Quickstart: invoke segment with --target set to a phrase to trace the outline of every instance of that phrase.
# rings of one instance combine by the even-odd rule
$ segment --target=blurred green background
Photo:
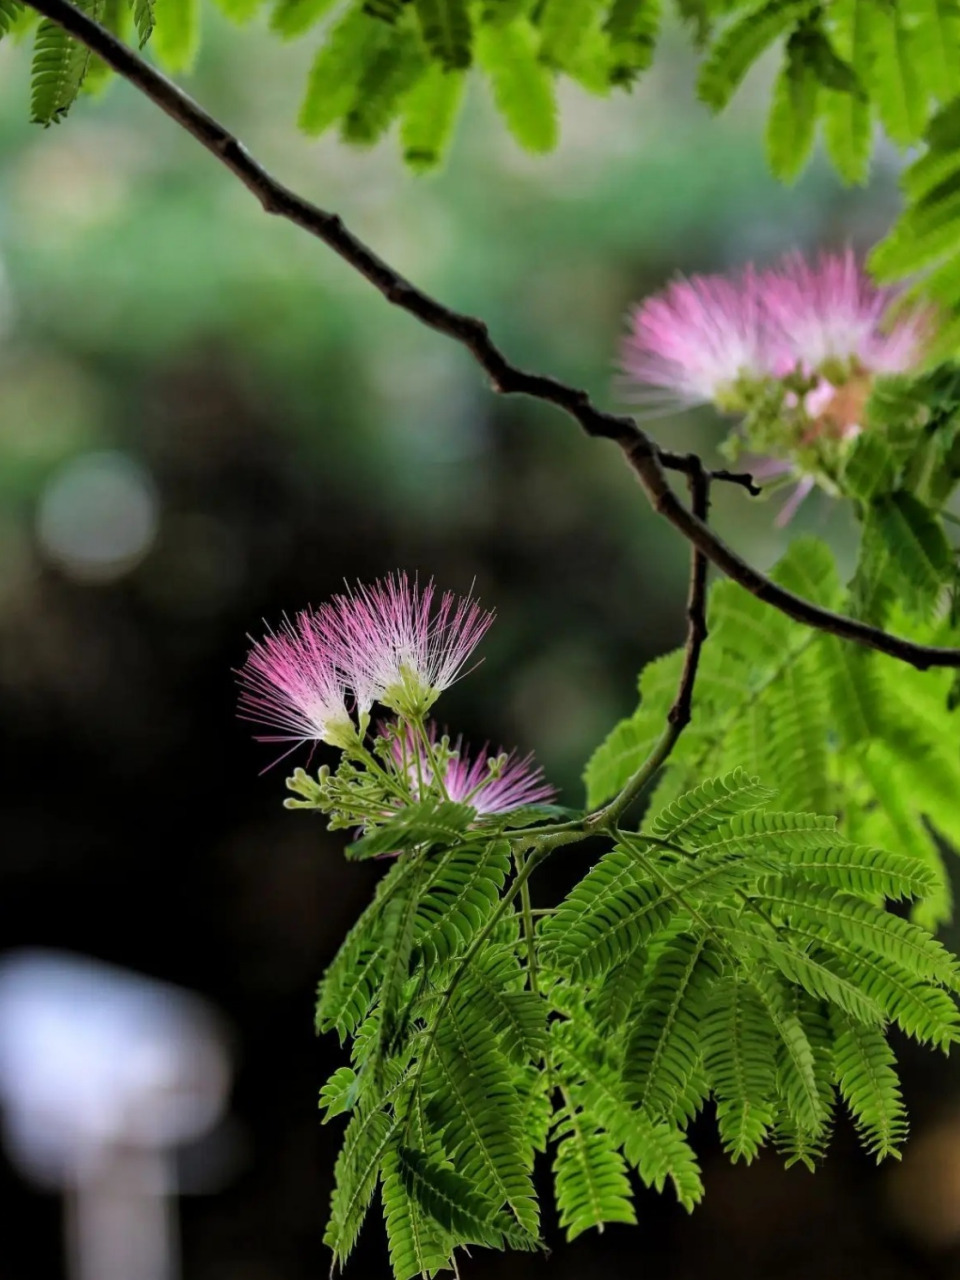
[[[123,84],[77,106],[66,124],[44,132],[27,124],[27,53],[4,41],[0,58],[0,708],[5,749],[0,945],[64,947],[187,986],[214,1000],[235,1027],[238,1079],[217,1194],[183,1202],[186,1280],[307,1280],[328,1270],[321,1239],[340,1122],[319,1128],[315,1092],[339,1055],[311,1034],[314,983],[368,894],[378,869],[346,865],[318,821],[282,811],[283,771],[235,719],[233,670],[243,662],[247,635],[351,581],[402,567],[478,595],[499,614],[481,666],[439,704],[439,719],[476,740],[534,749],[567,804],[583,803],[579,775],[588,752],[634,703],[636,670],[681,638],[687,549],[652,513],[613,446],[582,439],[573,423],[545,406],[494,397],[464,352],[392,308],[318,242],[272,218],[196,144]],[[564,90],[561,148],[545,159],[519,153],[477,89],[445,172],[422,180],[404,173],[393,140],[366,154],[298,136],[294,123],[313,41],[280,46],[256,24],[238,32],[208,6],[202,60],[185,85],[283,181],[333,211],[399,270],[452,306],[482,315],[511,359],[588,387],[603,404],[616,405],[615,360],[626,307],[678,271],[713,270],[801,247],[872,244],[895,215],[897,159],[881,147],[870,189],[845,192],[819,162],[794,190],[779,189],[765,172],[762,135],[768,68],[759,67],[724,118],[711,121],[693,99],[693,60],[684,32],[669,30],[657,65],[634,94],[600,100]],[[728,1167],[705,1122],[697,1135],[706,1166],[707,1203],[691,1220],[667,1198],[640,1193],[640,1226],[557,1245],[552,1260],[479,1256],[464,1263],[464,1277],[700,1277],[951,1276],[960,1272],[960,1112],[955,1068],[904,1050],[917,1137],[897,1170],[871,1171],[841,1124],[831,1160],[814,1179],[767,1156],[750,1169]],[[854,527],[843,508],[813,498],[788,533],[773,529],[773,507],[736,491],[715,493],[716,528],[764,568],[799,528],[821,533],[849,559]],[[1,1280],[62,1275],[56,1200],[31,1191],[4,1165]],[[713,456],[724,426],[706,411],[655,422],[663,443]],[[381,1227],[367,1228],[351,1274],[376,1280],[388,1274]]]

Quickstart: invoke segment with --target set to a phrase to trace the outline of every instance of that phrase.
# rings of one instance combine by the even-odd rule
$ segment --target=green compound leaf
[[[845,951],[844,943],[849,943],[865,956],[875,956],[899,966],[905,974],[936,981],[955,991],[960,991],[960,976],[955,958],[923,929],[871,903],[848,894],[810,883],[799,884],[785,878],[766,881],[761,886],[761,900],[784,918],[790,927],[820,938],[828,948],[837,948],[841,954]]]
[[[440,63],[432,63],[401,101],[401,141],[405,163],[417,173],[434,169],[442,163],[450,143],[457,115],[463,96],[466,80],[463,73],[447,71]]]
[[[99,20],[106,29],[123,40],[127,40],[130,18],[130,12],[126,0],[103,0]],[[84,93],[94,97],[102,93],[113,78],[114,72],[98,55],[91,53],[81,88]]]
[[[467,0],[412,0],[418,16],[424,41],[432,54],[449,71],[462,70],[470,66],[472,59],[472,33]]]
[[[349,111],[356,97],[357,88],[365,70],[389,37],[390,29],[358,7],[352,7],[327,31],[309,72],[306,92],[299,114],[299,127],[309,135],[320,135]]]
[[[335,1261],[342,1264],[352,1252],[375,1191],[382,1161],[397,1127],[384,1111],[374,1108],[365,1113],[355,1113],[348,1126],[343,1147],[335,1167],[335,1187],[331,1201],[331,1211],[323,1241],[333,1250]]]
[[[173,72],[188,71],[193,67],[200,45],[200,0],[153,0],[153,13],[154,27],[151,45],[158,59],[165,68]]]
[[[628,958],[637,947],[667,924],[672,913],[659,888],[643,875],[632,852],[617,850],[604,856],[553,914],[546,918],[542,932],[544,962],[581,981],[599,977]]]
[[[707,781],[678,799],[657,815],[650,827],[651,834],[663,840],[678,843],[687,848],[699,848],[712,843],[707,837],[711,836],[719,825],[729,819],[765,805],[776,793],[738,768],[725,777]]]
[[[477,814],[470,806],[449,801],[436,802],[431,800],[407,806],[394,817],[349,846],[346,855],[356,860],[363,860],[417,847],[447,844],[459,840]]]
[[[786,60],[774,86],[773,101],[767,128],[767,155],[772,171],[782,182],[792,182],[801,174],[813,150],[821,88],[821,81],[814,66],[794,49],[794,41],[791,37]]]
[[[541,36],[540,56],[549,66],[564,67],[575,59],[580,44],[591,25],[600,7],[601,0],[544,0],[538,9],[537,24]]]
[[[45,18],[40,22],[35,39],[31,73],[32,95],[32,120],[45,126],[59,122],[66,116],[79,92],[90,61],[90,50],[65,33],[62,28]],[[79,6],[89,16],[99,20],[103,12],[103,0],[85,0]],[[16,16],[16,12],[8,6],[3,11],[0,24],[6,31]]]
[[[663,1117],[683,1124],[690,1119],[685,1104],[690,1095],[691,1085],[700,1069],[702,1053],[701,1022],[710,987],[720,971],[718,960],[702,937],[682,934],[671,942],[657,960],[635,1017],[629,1027],[623,1078],[629,1094],[651,1117]]]
[[[754,991],[739,981],[727,979],[715,986],[712,1000],[701,1021],[700,1042],[705,1070],[718,1101],[718,1122],[724,1147],[733,1159],[753,1160],[774,1118],[775,1066],[778,1045],[776,1031],[760,999]]]
[[[684,655],[678,651],[654,660],[644,668],[639,680],[640,704],[637,712],[616,727],[588,761],[584,775],[587,791],[587,805],[594,809],[613,798],[633,775],[652,750],[661,735],[667,711],[676,694]]]
[[[352,1068],[344,1066],[337,1069],[320,1091],[319,1106],[326,1111],[323,1123],[353,1108],[358,1095],[358,1078]]]
[[[341,136],[347,142],[365,146],[374,144],[391,125],[397,114],[404,96],[417,82],[427,68],[427,62],[420,40],[413,31],[406,30],[397,34],[392,41],[383,43],[374,53],[360,75],[351,107],[341,120]]]
[[[612,1137],[602,1131],[592,1131],[583,1115],[568,1113],[560,1127],[561,1136],[554,1162],[555,1190],[561,1225],[569,1242],[590,1228],[602,1229],[604,1224],[613,1222],[636,1223],[625,1164]]]
[[[396,1154],[399,1176],[408,1196],[419,1204],[430,1219],[462,1241],[497,1248],[503,1246],[504,1224],[503,1215],[476,1193],[470,1181],[451,1170],[438,1165],[423,1153],[400,1145]]]
[[[519,1065],[531,1062],[538,1063],[544,1058],[549,1040],[546,1021],[547,1007],[540,994],[524,990],[504,990],[480,972],[472,974],[469,998],[500,1039],[500,1045],[510,1061]]]
[[[754,7],[728,27],[714,45],[700,72],[698,87],[700,97],[712,109],[719,110],[726,106],[751,66],[772,43],[816,8],[812,0],[768,0],[764,4]]]
[[[553,149],[557,140],[557,110],[552,76],[539,60],[538,36],[528,20],[521,18],[500,27],[481,25],[475,33],[475,51],[478,63],[489,78],[495,103],[510,131],[521,146],[532,152],[546,152]]]
[[[926,126],[930,84],[917,57],[915,26],[900,4],[876,3],[868,8],[868,41],[872,56],[869,66],[870,88],[878,109],[881,121],[892,139],[901,145],[908,146],[920,140]]]
[[[662,0],[613,0],[604,28],[609,37],[612,57],[610,77],[613,84],[628,85],[651,64],[662,19]]]
[[[690,1211],[703,1197],[703,1188],[696,1159],[681,1130],[670,1122],[653,1120],[642,1110],[629,1104],[625,1097],[619,1071],[612,1057],[609,1043],[580,1026],[555,1022],[552,1028],[555,1060],[574,1102],[613,1137],[646,1186],[661,1192],[670,1181],[681,1204]]]
[[[406,1182],[399,1150],[391,1146],[384,1154],[382,1169],[382,1197],[392,1270],[395,1280],[412,1280],[414,1276],[431,1275],[438,1271],[449,1269],[453,1245],[459,1241],[448,1233],[411,1193],[413,1178],[408,1169]],[[407,1160],[421,1158],[429,1163],[420,1153],[407,1152]]]
[[[955,0],[911,0],[910,7],[915,17],[913,37],[913,55],[931,92],[945,105],[960,92],[960,69],[955,53],[960,44],[960,4]]]
[[[875,1027],[863,1026],[835,1012],[832,1017],[837,1034],[834,1046],[834,1057],[839,1090],[853,1118],[865,1149],[879,1161],[888,1156],[899,1157],[899,1149],[907,1137],[907,1118],[901,1095],[894,1054],[881,1030]]]
[[[882,538],[891,563],[898,572],[901,588],[916,611],[926,614],[935,608],[952,571],[953,557],[940,520],[912,494],[903,489],[883,496],[875,502],[873,509],[876,526]]]
[[[270,28],[284,38],[290,39],[302,34],[324,18],[337,4],[339,0],[276,0],[272,9],[270,19]]]
[[[153,34],[155,22],[154,15],[154,0],[132,0],[132,12],[135,26],[139,40],[141,50]]]
[[[437,1038],[437,1058],[446,1096],[435,1101],[435,1112],[446,1149],[476,1190],[497,1207],[505,1204],[519,1232],[535,1245],[539,1232],[538,1208],[530,1173],[532,1157],[523,1128],[521,1100],[508,1059],[492,1036],[490,1026],[467,1005],[453,1004]]]
[[[0,38],[9,33],[24,12],[24,7],[20,0],[0,0]]]
[[[490,917],[498,904],[511,863],[509,842],[497,839],[479,847],[474,845],[456,846],[443,852],[433,865],[428,866],[427,877],[419,899],[414,927],[414,943],[429,963],[443,963],[461,952]]]
[[[833,90],[823,93],[824,138],[827,151],[836,169],[846,183],[863,184],[868,177],[872,139],[873,107],[868,97],[849,92]],[[835,0],[829,10],[832,40],[839,54],[855,72],[861,85],[865,83],[872,57],[868,29],[868,11],[874,0]]]

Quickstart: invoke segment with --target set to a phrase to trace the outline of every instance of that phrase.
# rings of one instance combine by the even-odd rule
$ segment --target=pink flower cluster
[[[375,701],[399,715],[387,763],[412,801],[429,791],[471,805],[479,815],[502,814],[522,806],[550,800],[556,795],[530,757],[505,752],[489,758],[485,749],[473,758],[459,739],[451,753],[445,740],[438,746],[436,727],[424,728],[424,715],[440,694],[454,682],[494,618],[469,596],[438,595],[431,580],[424,588],[401,573],[334,597],[318,609],[304,611],[254,643],[240,673],[240,715],[275,731],[263,740],[298,744],[319,740],[350,752],[354,758],[374,769],[375,761],[363,745]]]
[[[481,609],[471,597],[458,598],[448,591],[437,599],[433,581],[422,587],[402,573],[337,596],[317,610],[305,610],[260,641],[255,641],[241,673],[240,713],[246,718],[282,730],[272,740],[302,742],[318,739],[342,747],[358,740],[358,732],[346,703],[350,697],[363,733],[373,704],[377,701],[397,712],[418,719],[456,678],[493,619],[493,613]]]
[[[632,311],[620,361],[628,381],[643,388],[646,396],[682,406],[711,401],[724,409],[736,407],[741,384],[782,378],[797,371],[808,376],[821,375],[826,389],[816,388],[823,402],[829,398],[829,389],[856,375],[904,372],[917,365],[932,329],[929,309],[905,305],[889,316],[898,291],[874,285],[850,249],[841,254],[822,254],[812,267],[796,252],[763,272],[748,266],[736,280],[717,275],[699,275],[676,281]]]
[[[454,744],[452,756],[446,757],[435,749],[438,739],[437,725],[431,723],[427,729],[431,751],[408,730],[395,737],[391,747],[391,754],[398,771],[404,775],[414,797],[418,799],[421,785],[425,791],[436,783],[434,763],[438,758],[443,761],[440,767],[442,790],[450,801],[470,804],[480,816],[503,814],[523,806],[546,803],[556,798],[556,790],[544,781],[542,769],[536,766],[532,753],[522,758],[515,751],[508,753],[502,751],[493,756],[488,753],[487,744],[474,756],[459,737]]]

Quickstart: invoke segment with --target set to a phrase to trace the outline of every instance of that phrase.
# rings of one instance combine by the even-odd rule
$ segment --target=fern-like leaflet
[[[513,904],[524,876],[510,879],[510,833],[468,825],[445,847],[416,814],[407,819],[408,832],[428,838],[394,862],[372,904],[330,967],[321,998],[322,1023],[354,1036],[353,1067],[339,1068],[320,1095],[329,1116],[350,1115],[327,1237],[339,1261],[347,1259],[380,1178],[393,1268],[398,1278],[435,1272],[463,1245],[532,1248],[539,1244],[539,1216],[532,1167],[549,1140],[561,1225],[570,1238],[602,1223],[635,1221],[628,1171],[658,1190],[669,1184],[688,1209],[703,1196],[699,1170],[685,1130],[711,1100],[724,1146],[733,1159],[750,1160],[771,1141],[789,1162],[815,1163],[825,1151],[838,1102],[846,1105],[867,1150],[878,1158],[895,1153],[907,1130],[893,1055],[885,1034],[890,1025],[945,1049],[960,1036],[958,965],[928,933],[879,905],[936,891],[936,877],[924,860],[850,841],[830,817],[773,808],[779,797],[758,778],[736,769],[674,797],[638,831],[619,830],[615,845],[557,907],[544,912],[532,940]],[[535,847],[536,826],[512,837]],[[395,842],[403,817],[379,839]]]

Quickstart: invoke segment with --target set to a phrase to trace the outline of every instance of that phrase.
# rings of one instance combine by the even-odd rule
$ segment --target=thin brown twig
[[[678,692],[668,714],[668,722],[677,729],[677,737],[690,721],[693,692],[703,644],[707,637],[706,606],[707,560],[701,550],[695,548],[692,553],[687,605],[687,635],[683,667]],[[687,473],[692,513],[706,525],[709,513],[710,479],[696,455],[689,455],[691,470]]]
[[[586,819],[586,825],[593,830],[611,828],[632,802],[646,787],[666,762],[691,718],[693,694],[702,648],[707,636],[706,611],[707,559],[698,548],[692,547],[690,573],[686,612],[687,626],[683,665],[676,695],[668,713],[665,727],[653,749],[633,776],[614,799]],[[710,476],[695,455],[687,455],[687,481],[693,514],[705,524],[709,515]]]
[[[781,587],[744,560],[677,498],[668,481],[665,468],[685,470],[687,463],[678,466],[678,455],[665,454],[632,418],[603,411],[592,402],[587,392],[548,376],[529,372],[511,364],[491,339],[484,321],[448,308],[401,276],[346,228],[339,216],[320,209],[273,178],[229,131],[138,54],[67,0],[26,0],[29,5],[83,43],[201,143],[255,195],[266,212],[284,218],[322,241],[371,283],[393,304],[467,348],[488,375],[495,390],[505,394],[523,394],[560,407],[576,420],[588,436],[616,442],[640,482],[652,507],[717,567],[746,590],[798,622],[879,651],[917,667],[960,667],[960,649],[922,645],[825,609]],[[734,473],[722,473],[722,479],[731,480]]]
[[[662,466],[666,469],[680,472],[688,476],[704,473],[703,461],[695,454],[678,454],[665,450],[658,446],[658,455]],[[755,483],[752,474],[745,472],[735,472],[725,469],[715,469],[704,472],[709,480],[725,482],[743,487],[753,496],[758,496],[764,491]]]

